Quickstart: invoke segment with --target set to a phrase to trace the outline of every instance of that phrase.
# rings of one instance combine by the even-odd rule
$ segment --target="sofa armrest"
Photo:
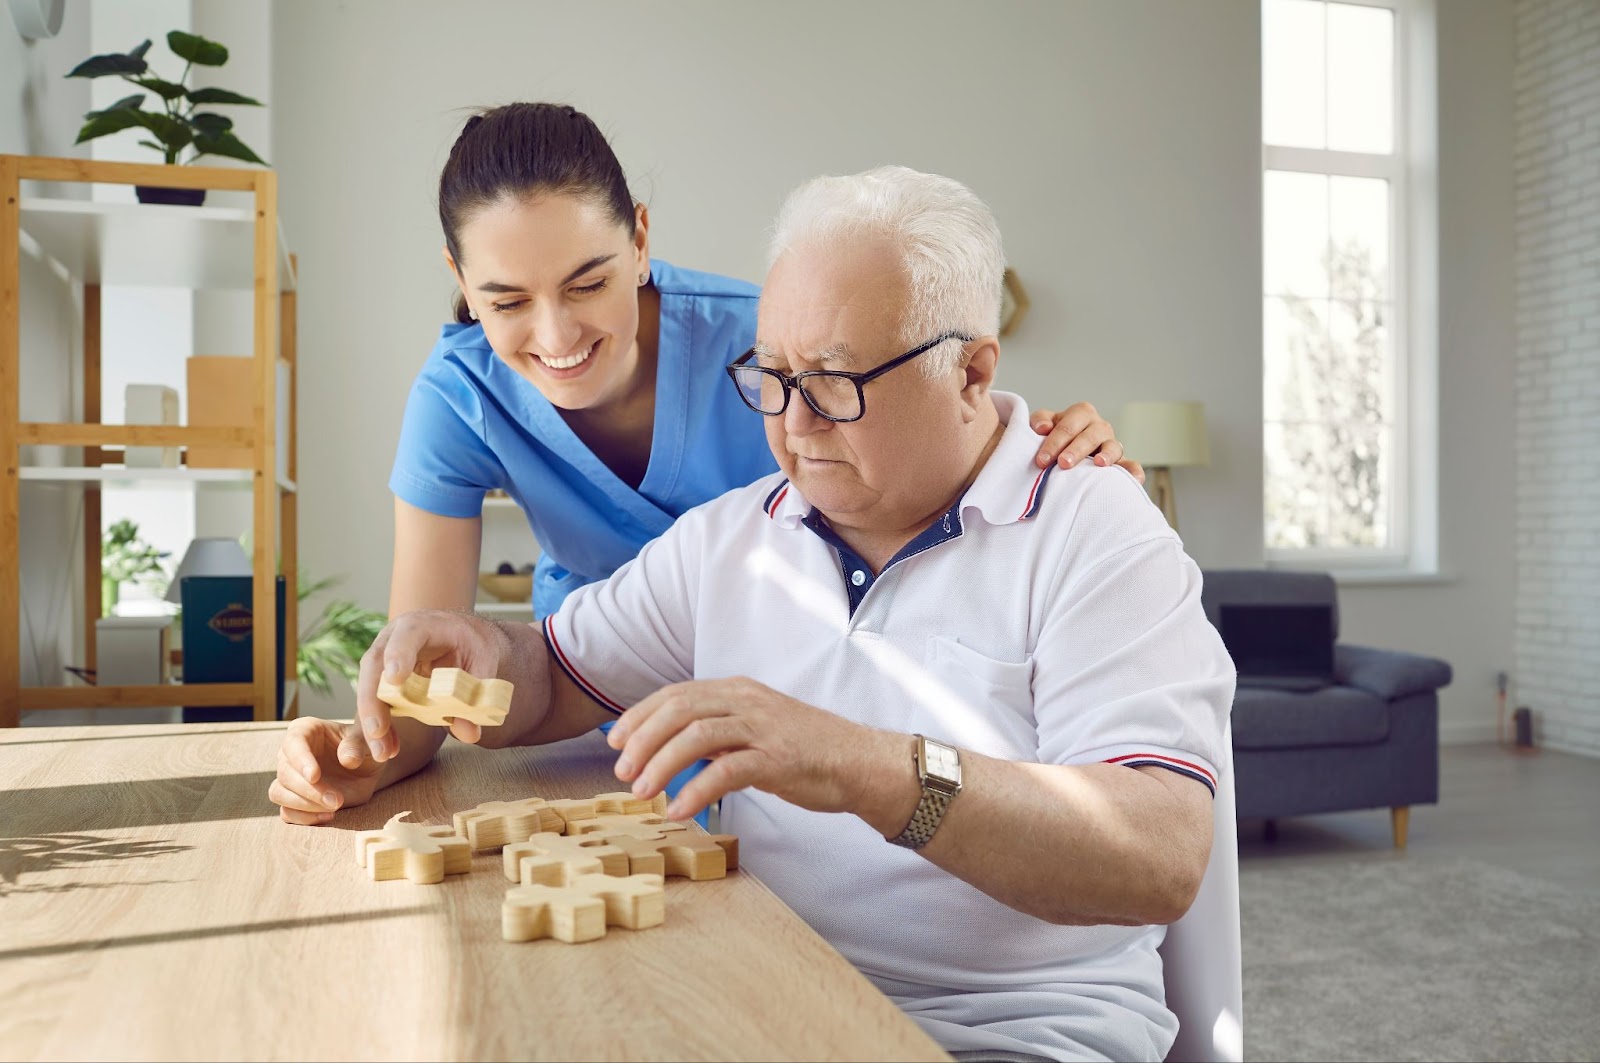
[[[1378,697],[1391,701],[1413,694],[1431,692],[1449,684],[1452,679],[1452,669],[1448,662],[1422,655],[1346,644],[1335,645],[1335,677],[1338,682],[1363,689]]]

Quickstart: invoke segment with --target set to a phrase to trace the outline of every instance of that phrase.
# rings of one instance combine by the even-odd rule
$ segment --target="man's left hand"
[[[712,762],[684,787],[668,807],[668,816],[687,820],[727,793],[752,786],[808,810],[827,812],[855,811],[860,803],[862,779],[870,774],[862,761],[889,736],[784,695],[752,679],[736,678],[684,682],[660,689],[624,713],[608,734],[608,744],[621,751],[614,771],[641,798],[653,797],[676,775],[703,758]]]

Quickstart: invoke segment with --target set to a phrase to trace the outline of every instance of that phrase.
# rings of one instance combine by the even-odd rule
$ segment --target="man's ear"
[[[995,377],[1000,350],[997,338],[991,336],[982,338],[968,345],[965,355],[965,364],[960,370],[964,375],[961,395],[970,415],[976,415],[986,402]]]

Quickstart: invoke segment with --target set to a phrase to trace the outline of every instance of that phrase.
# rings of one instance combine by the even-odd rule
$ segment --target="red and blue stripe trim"
[[[1213,775],[1203,767],[1188,761],[1153,753],[1135,753],[1112,758],[1105,762],[1129,767],[1146,766],[1156,766],[1165,768],[1196,779],[1206,785],[1214,797],[1216,792],[1216,781]]]
[[[603,708],[620,716],[627,708],[607,696],[583,676],[571,662],[559,645],[554,632],[553,615],[546,618],[543,625],[543,632],[549,649],[563,672],[586,694]]]

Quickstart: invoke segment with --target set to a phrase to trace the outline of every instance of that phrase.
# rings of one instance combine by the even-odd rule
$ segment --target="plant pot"
[[[203,204],[207,189],[170,188],[135,185],[135,193],[139,202],[149,204],[183,205],[196,206]]]

